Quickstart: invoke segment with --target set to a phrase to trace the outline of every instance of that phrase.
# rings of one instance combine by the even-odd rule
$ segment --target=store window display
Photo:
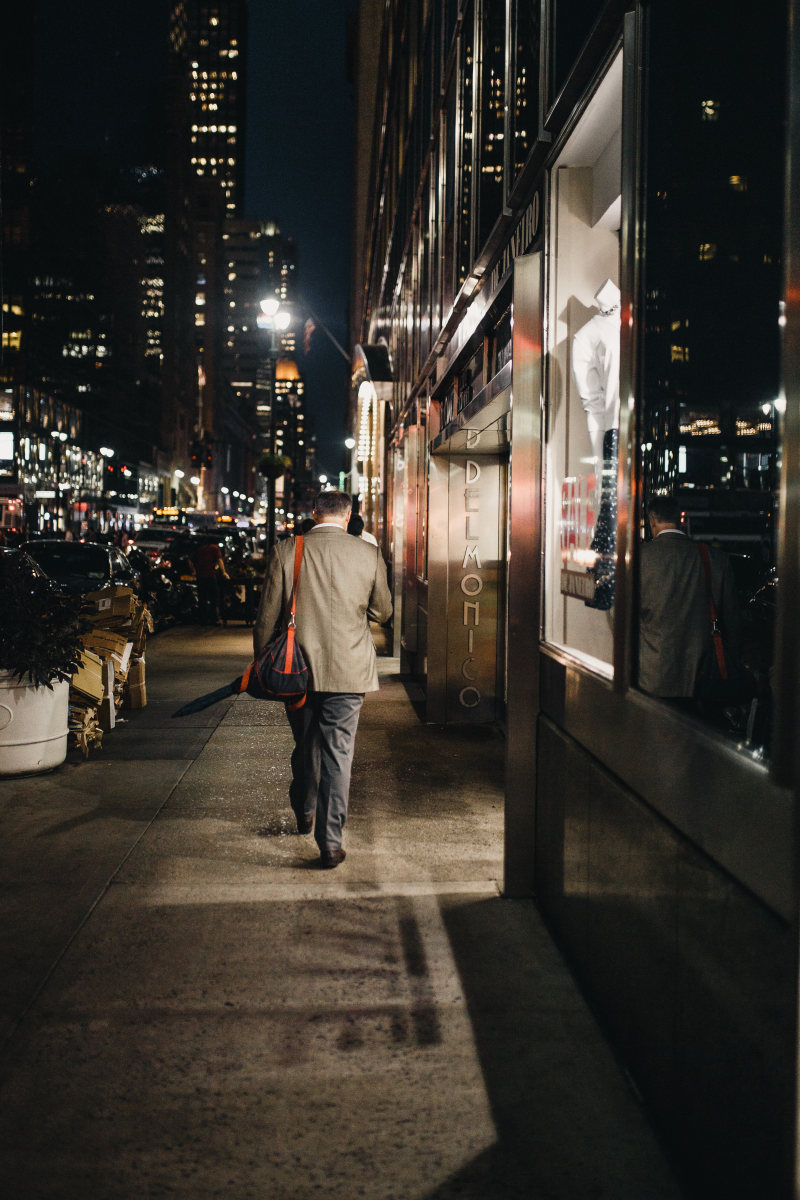
[[[617,56],[555,164],[551,177],[546,383],[547,396],[545,622],[545,639],[579,656],[588,666],[607,676],[611,675],[616,557],[620,351],[619,233],[621,224],[621,58]]]
[[[609,610],[613,604],[617,521],[617,478],[619,422],[620,315],[620,290],[612,280],[607,279],[594,295],[599,311],[574,335],[572,345],[572,374],[586,415],[595,475],[594,511],[598,513],[590,548],[598,556],[591,569],[595,584],[593,596],[584,602],[591,607]]]

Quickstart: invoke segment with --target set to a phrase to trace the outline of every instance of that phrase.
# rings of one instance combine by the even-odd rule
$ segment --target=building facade
[[[224,508],[222,489],[232,480],[247,486],[252,470],[252,422],[238,410],[225,370],[233,312],[225,239],[229,221],[236,240],[243,198],[246,96],[247,8],[245,0],[175,0],[170,9],[168,93],[167,321],[165,354],[169,384],[164,410],[162,438],[166,448],[166,491],[177,481],[177,502],[209,509]],[[191,447],[201,444],[205,449],[199,465],[191,463]],[[184,473],[175,479],[175,468]]]
[[[800,652],[789,605],[800,564],[796,487],[798,434],[795,169],[797,72],[792,3],[770,2],[745,27],[681,0],[654,3],[542,0],[365,0],[360,44],[357,128],[360,137],[352,311],[354,472],[391,560],[395,595],[395,648],[405,672],[424,682],[428,720],[444,723],[497,722],[507,734],[505,893],[536,896],[689,1184],[699,1196],[792,1196],[795,1165],[797,955],[796,814],[800,767],[796,747]],[[691,698],[659,698],[640,684],[640,573],[652,499],[675,495],[691,536],[725,551],[735,580],[742,652],[756,685],[747,702],[700,706]]]

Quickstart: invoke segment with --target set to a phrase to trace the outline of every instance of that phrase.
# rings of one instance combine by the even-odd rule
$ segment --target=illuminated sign
[[[514,259],[526,253],[539,233],[541,208],[540,192],[537,192],[519,220],[503,250],[501,257],[492,270],[488,290],[488,295],[494,295],[512,267]]]
[[[453,455],[450,460],[450,493],[447,649],[447,720],[457,722],[483,722],[494,719],[499,690],[498,669],[498,580],[500,568],[502,529],[500,502],[502,469],[500,456],[483,452],[483,432],[475,429],[465,429],[465,455]]]

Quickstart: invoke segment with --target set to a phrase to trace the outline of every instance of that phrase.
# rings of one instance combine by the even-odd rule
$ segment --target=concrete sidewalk
[[[4,1196],[86,1200],[225,1197],[229,1200],[456,1200],[590,1200],[678,1200],[678,1189],[634,1099],[533,906],[498,896],[502,865],[502,741],[491,729],[449,730],[421,724],[393,659],[382,659],[382,691],[366,698],[359,731],[344,865],[320,872],[314,839],[297,837],[286,797],[291,738],[281,708],[241,697],[179,722],[169,716],[180,704],[236,675],[248,659],[249,630],[176,630],[153,639],[148,649],[148,706],[109,734],[102,750],[46,776],[0,781],[3,1057],[0,1061],[0,1185]]]

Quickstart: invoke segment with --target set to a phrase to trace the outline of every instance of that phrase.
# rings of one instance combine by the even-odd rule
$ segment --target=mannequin
[[[587,606],[607,610],[613,607],[617,516],[617,461],[618,455],[620,336],[620,290],[612,281],[608,278],[594,295],[599,311],[572,338],[572,366],[574,379],[585,413],[595,468],[598,497],[598,515],[591,546],[598,556],[591,571],[595,579],[594,599],[585,601]]]
[[[619,426],[620,290],[611,280],[607,279],[594,295],[599,311],[572,338],[572,368],[574,378],[586,416],[593,456],[597,465],[603,462],[604,433]]]

